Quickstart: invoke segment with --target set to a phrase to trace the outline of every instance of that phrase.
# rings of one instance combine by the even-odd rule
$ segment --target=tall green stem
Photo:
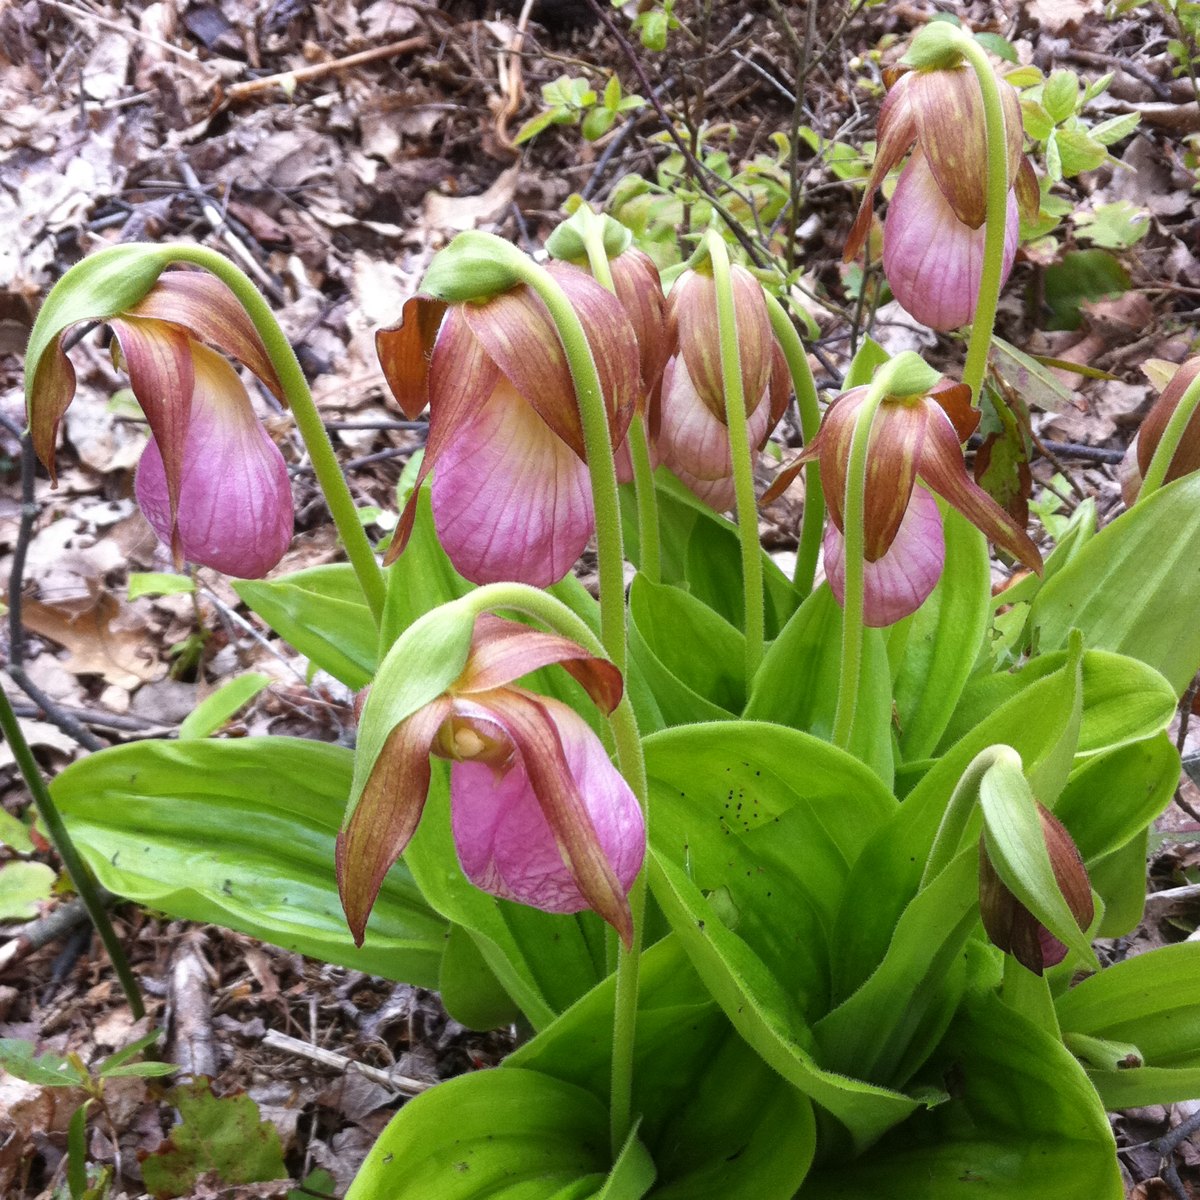
[[[29,790],[46,831],[90,917],[108,954],[135,1019],[140,1019],[145,1011],[137,982],[108,916],[103,899],[86,865],[78,853],[46,785],[7,696],[0,687],[0,730],[9,744],[19,770]]]
[[[639,396],[639,402],[630,423],[626,442],[632,467],[639,535],[639,568],[650,582],[659,583],[661,576],[660,531],[655,488],[644,415],[645,397]],[[607,253],[604,244],[604,220],[584,205],[577,215],[587,214],[583,221],[584,239],[589,265],[595,279],[615,296],[616,290]]]
[[[882,401],[893,393],[897,398],[924,394],[936,381],[938,375],[913,352],[903,352],[879,366],[865,395],[855,421],[848,458],[843,506],[844,560],[843,634],[839,691],[833,731],[833,743],[844,749],[849,744],[854,722],[861,671],[865,574],[865,495],[871,427]]]
[[[765,651],[763,575],[751,449],[749,440],[745,393],[741,367],[736,316],[728,252],[723,240],[714,229],[707,234],[707,247],[712,265],[716,293],[721,369],[734,484],[744,590],[745,686],[748,695]]]
[[[781,303],[769,293],[764,292],[773,331],[786,359],[797,401],[804,444],[809,446],[817,434],[820,424],[817,390],[802,340]],[[825,513],[824,495],[821,489],[819,465],[814,461],[805,466],[805,490],[803,514],[793,581],[794,587],[804,597],[811,592],[821,543]]]
[[[1137,497],[1138,504],[1161,488],[1184,435],[1200,403],[1200,374],[1185,390],[1169,419],[1154,453]]]
[[[1000,87],[985,51],[972,37],[960,31],[954,43],[977,74],[983,100],[987,153],[986,225],[982,273],[962,381],[970,386],[973,404],[978,405],[986,369],[1003,275],[1003,264],[1009,190],[1007,142]]]
[[[624,556],[614,455],[609,431],[607,407],[596,365],[580,319],[560,286],[546,271],[524,258],[515,269],[545,304],[562,342],[576,391],[591,482],[596,529],[600,602],[601,640],[607,656],[624,675],[627,664],[627,635],[624,584]],[[635,883],[630,903],[634,921],[634,941],[629,951],[619,951],[617,964],[610,1108],[611,1132],[614,1156],[623,1146],[631,1126],[633,1062],[645,888],[643,870]],[[634,747],[622,744],[618,728],[614,727],[621,770],[633,787],[633,780],[626,771],[626,759]],[[638,762],[642,756],[631,709],[627,710]],[[637,796],[645,814],[645,790]]]
[[[616,475],[606,402],[591,349],[581,322],[565,292],[545,269],[522,256],[513,268],[543,301],[560,337],[576,391],[591,484],[596,531],[602,644],[608,658],[624,673],[627,661],[624,579],[624,555]]]
[[[615,982],[613,1048],[610,1101],[612,1154],[618,1154],[632,1126],[632,1084],[640,967],[647,893],[647,872],[644,866],[635,880],[629,896],[634,935],[629,950],[619,952]],[[585,622],[554,596],[519,583],[500,583],[483,586],[457,602],[477,613],[502,608],[524,612],[598,656],[604,656],[605,648]],[[626,692],[610,717],[618,767],[642,807],[648,835],[648,788],[642,744],[632,706]]]
[[[886,394],[886,381],[880,379],[886,368],[881,368],[870,388],[858,414],[852,437],[843,503],[844,543],[844,582],[842,648],[839,688],[832,740],[839,748],[848,749],[854,722],[861,671],[865,577],[865,495],[867,456],[872,423]]]
[[[270,308],[251,280],[223,255],[208,248],[181,244],[171,249],[171,261],[190,262],[202,267],[225,282],[242,304],[260,336],[279,379],[310,458],[315,475],[377,627],[382,620],[386,587],[384,577],[360,520],[357,509],[297,357]]]

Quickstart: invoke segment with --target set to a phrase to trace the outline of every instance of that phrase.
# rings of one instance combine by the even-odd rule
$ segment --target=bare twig
[[[281,303],[286,299],[281,287],[263,268],[242,241],[238,238],[221,212],[204,191],[198,178],[187,161],[180,157],[177,162],[179,173],[189,191],[195,196],[205,218],[214,232],[219,235],[233,254],[268,293],[276,303]]]
[[[200,62],[199,56],[195,52],[170,43],[146,33],[131,24],[116,21],[57,0],[43,0],[44,6],[54,9],[78,21],[91,21],[101,27],[116,31],[127,38],[132,38],[154,46],[180,58],[195,62]]]
[[[57,906],[45,915],[29,922],[13,937],[0,948],[0,971],[27,957],[32,952],[69,933],[78,927],[88,922],[88,912],[82,900],[77,898]]]
[[[377,1084],[392,1091],[411,1096],[417,1095],[433,1086],[436,1081],[419,1080],[396,1072],[368,1066],[339,1053],[319,1047],[273,1030],[268,1030],[263,1040],[264,1046],[300,1057],[342,1073],[356,1073]]]
[[[1174,1157],[1175,1152],[1180,1145],[1200,1130],[1200,1112],[1196,1112],[1169,1131],[1153,1143],[1154,1148],[1162,1157],[1162,1177],[1178,1200],[1189,1200],[1190,1192],[1183,1184],[1178,1172]]]
[[[374,62],[425,49],[430,45],[427,36],[420,35],[363,51],[341,58],[234,84],[225,90],[222,106],[234,104],[275,88],[290,90],[297,84]]]

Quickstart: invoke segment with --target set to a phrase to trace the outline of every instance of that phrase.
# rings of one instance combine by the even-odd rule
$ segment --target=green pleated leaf
[[[1124,1195],[1112,1136],[1103,1108],[1081,1067],[1059,1042],[993,995],[983,993],[966,1004],[946,1037],[933,1078],[946,1081],[953,1099],[906,1121],[856,1161],[827,1163],[806,1182],[797,1200],[862,1200],[870,1196],[891,1200],[951,1200],[982,1196],[1011,1200],[1120,1200]]]
[[[645,740],[651,801],[651,881],[654,894],[702,979],[743,1037],[783,1076],[843,1121],[862,1145],[910,1112],[915,1102],[894,1092],[832,1073],[817,1059],[810,1024],[828,1010],[833,949],[828,935],[851,865],[867,840],[896,810],[896,801],[871,772],[849,755],[807,734],[759,723],[733,722],[723,725],[668,730]]]
[[[487,963],[469,931],[460,925],[452,924],[443,951],[438,989],[444,1006],[453,1018],[469,1028],[485,1031],[513,1023],[519,1018],[520,1011]]]
[[[1164,732],[1085,759],[1073,773],[1054,806],[1055,815],[1071,830],[1081,854],[1087,864],[1118,849],[1145,830],[1170,802],[1179,779],[1179,756],[1168,734]],[[1138,884],[1145,885],[1144,868]],[[1137,705],[1138,697],[1130,697],[1131,704]]]
[[[895,1088],[904,1087],[940,1040],[956,1010],[966,983],[965,941],[978,920],[978,854],[973,847],[960,853],[924,890],[914,897],[901,914],[886,952],[876,969],[858,990],[816,1024],[815,1033],[822,1063],[832,1069]],[[847,903],[866,908],[868,897],[847,897]]]
[[[587,1090],[533,1070],[503,1069],[475,1073],[446,1081],[410,1101],[384,1130],[369,1153],[346,1196],[346,1200],[529,1200],[543,1197],[558,1200],[583,1200],[599,1192],[609,1171],[607,1108]]]
[[[1104,907],[1095,935],[1100,938],[1122,937],[1132,932],[1141,922],[1145,908],[1146,866],[1149,856],[1149,829],[1136,835],[1123,845],[1088,864],[1090,884]]]
[[[736,526],[704,505],[664,467],[655,474],[655,490],[659,513],[662,554],[662,582],[682,586],[736,629],[742,629],[744,604],[739,541]],[[764,579],[765,630],[768,638],[775,636],[795,610],[799,599],[790,581],[765,551],[762,556]],[[635,499],[631,485],[621,487],[622,518],[627,557],[640,565]]]
[[[352,568],[346,563],[309,568],[274,580],[235,580],[231,583],[240,598],[274,630],[315,665],[349,687],[359,689],[369,684],[378,661],[376,626]]]
[[[941,579],[926,602],[910,617],[887,632],[889,658],[900,663],[893,684],[896,722],[901,753],[906,760],[921,759],[931,755],[954,713],[986,631],[990,612],[990,565],[986,541],[982,533],[952,508],[944,512],[946,559]]]
[[[1179,1102],[1200,1095],[1200,1008],[1195,1001],[1200,980],[1200,943],[1188,942],[1149,951],[1106,968],[1058,997],[1056,1007],[1064,1034],[1077,1034],[1135,1045],[1144,1066],[1131,1069],[1089,1071],[1090,1077],[1110,1109]]]
[[[209,737],[216,732],[243,707],[271,683],[270,677],[259,672],[249,672],[230,679],[199,704],[180,725],[178,735],[180,740]]]
[[[647,681],[666,722],[671,725],[731,719],[744,705],[744,635],[702,602],[678,587],[651,583],[639,573],[631,586],[629,600],[631,653]]]
[[[1056,1006],[1063,1032],[1073,1032],[1136,1044],[1148,1064],[1165,1067],[1200,1066],[1200,1007],[1196,1000],[1200,971],[1200,942],[1186,942],[1142,953],[1101,970],[1057,998]]]
[[[1179,696],[1200,668],[1200,623],[1192,619],[1200,600],[1200,524],[1194,517],[1200,506],[1200,475],[1191,475],[1172,483],[1133,508],[1090,539],[1059,574],[1042,588],[1035,600],[1029,621],[1043,651],[1064,646],[1070,628],[1082,629],[1088,646],[1127,654],[1161,671]]]
[[[1167,727],[1175,712],[1175,697],[1170,684],[1159,671],[1127,655],[1088,649],[1082,659],[1084,695],[1078,754],[1096,754],[1136,740],[1151,737]],[[940,745],[944,749],[963,736],[969,729],[1038,680],[1061,668],[1067,659],[1067,650],[1043,654],[1019,670],[974,677],[964,690]]]
[[[760,1200],[790,1200],[812,1163],[816,1139],[811,1103],[742,1041],[689,964],[678,939],[671,934],[645,953],[641,966],[635,1052],[633,1110],[643,1115],[638,1135],[654,1160],[658,1179],[650,1195],[657,1200],[717,1200],[745,1196]],[[528,1044],[518,1049],[500,1069],[532,1068],[607,1097],[610,1084],[610,1037],[613,1020],[613,981],[610,977]]]
[[[337,746],[283,737],[177,743],[148,741],[101,751],[71,765],[52,782],[52,793],[82,854],[105,888],[174,917],[222,925],[326,961],[426,987],[436,987],[446,924],[427,904],[403,866],[392,869],[385,881],[369,923],[365,947],[355,949],[340,906],[333,869],[335,837],[351,776],[351,752]]]
[[[828,586],[823,584],[807,598],[768,649],[757,674],[743,715],[749,720],[772,722],[831,740],[836,709],[841,667],[842,611]],[[858,701],[848,749],[856,757],[868,764],[885,783],[891,785],[893,769],[892,730],[892,700],[885,644],[881,630],[865,629]]]

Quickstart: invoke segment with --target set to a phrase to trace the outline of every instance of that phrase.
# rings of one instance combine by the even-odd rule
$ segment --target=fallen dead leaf
[[[480,195],[463,197],[448,197],[432,191],[426,195],[424,203],[424,221],[431,231],[454,233],[477,228],[482,225],[493,223],[501,217],[513,200],[521,165],[515,164],[500,174],[488,189]]]
[[[1076,30],[1089,16],[1098,15],[1102,10],[1101,0],[1028,0],[1025,6],[1029,20],[1053,34],[1059,34]]]
[[[101,592],[89,610],[74,616],[57,607],[27,598],[23,609],[24,623],[29,630],[54,642],[70,652],[63,666],[75,675],[98,674],[111,684],[131,690],[165,675],[168,666],[157,659],[153,646],[149,645],[140,622],[125,623],[133,613],[109,592]]]

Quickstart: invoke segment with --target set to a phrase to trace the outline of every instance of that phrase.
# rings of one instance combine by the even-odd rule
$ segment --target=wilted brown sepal
[[[377,356],[390,390],[407,419],[415,420],[425,408],[429,400],[429,375],[432,352],[447,306],[445,302],[419,294],[407,300],[403,306],[401,320],[397,325],[377,331],[375,340]]]

